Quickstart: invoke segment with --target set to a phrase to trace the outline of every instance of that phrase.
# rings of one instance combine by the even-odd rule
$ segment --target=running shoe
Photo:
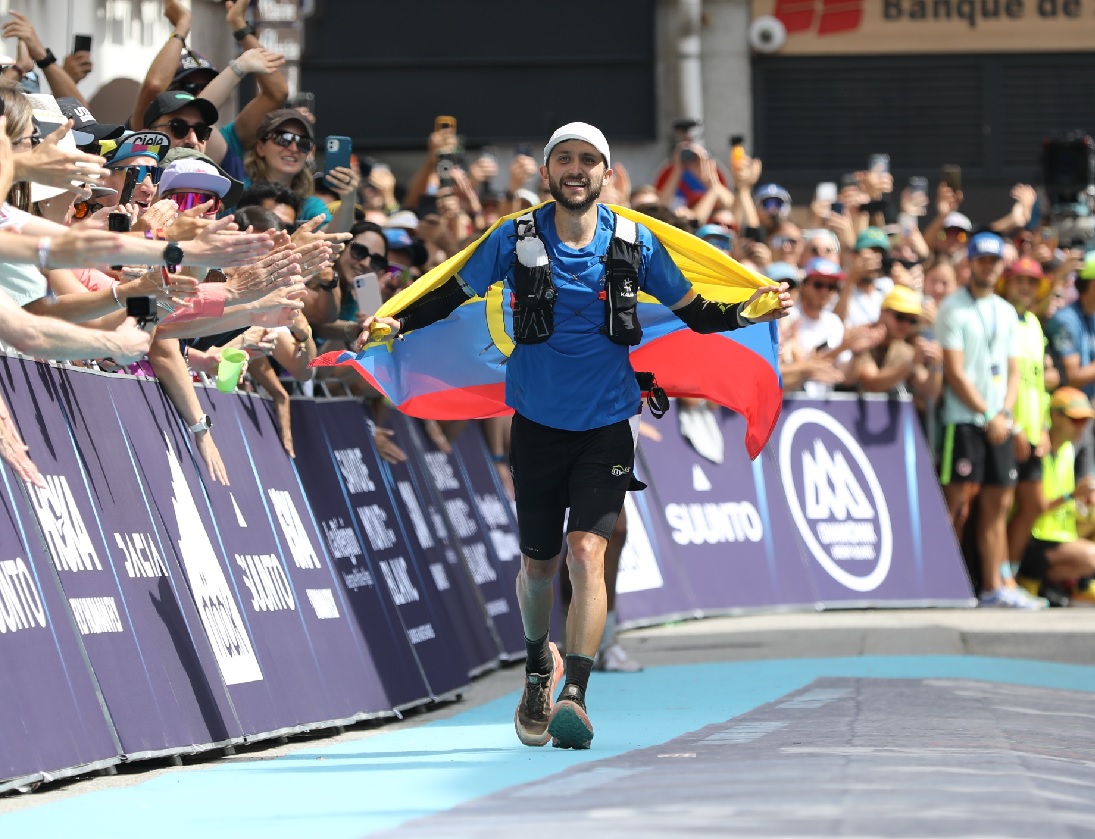
[[[1007,608],[1033,610],[1043,609],[1043,604],[1039,601],[1032,598],[1023,590],[1016,588],[1001,587],[991,592],[985,592],[980,595],[979,606],[989,608]]]
[[[629,656],[625,649],[617,642],[598,652],[593,666],[594,670],[605,672],[620,672],[631,673],[643,671],[642,665]]]
[[[554,748],[588,749],[593,738],[593,727],[587,715],[580,689],[575,685],[565,685],[555,705],[548,730]]]
[[[547,729],[554,709],[552,698],[564,672],[563,660],[555,644],[549,643],[553,661],[553,671],[549,674],[526,673],[526,681],[521,699],[514,716],[515,729],[519,740],[525,745],[537,747],[543,746],[552,738]]]

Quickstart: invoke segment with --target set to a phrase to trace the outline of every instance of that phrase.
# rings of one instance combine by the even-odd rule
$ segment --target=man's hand
[[[28,454],[28,447],[23,440],[5,404],[0,398],[0,459],[7,463],[18,478],[39,487],[46,487],[45,481]]]
[[[285,64],[286,59],[284,55],[260,47],[256,47],[243,52],[236,60],[236,65],[246,73],[263,75],[275,72]]]
[[[538,173],[539,167],[535,159],[528,155],[517,155],[511,162],[509,168],[509,193],[524,187],[526,183]]]
[[[62,68],[72,79],[77,84],[90,74],[94,66],[89,52],[82,50],[68,55],[63,59]]]
[[[11,19],[5,23],[0,31],[4,38],[14,38],[26,45],[30,58],[35,62],[45,58],[47,52],[45,47],[29,19],[24,15],[16,11],[10,11]]]
[[[89,185],[96,185],[110,174],[103,166],[105,158],[76,151],[66,151],[58,146],[59,141],[68,134],[74,124],[71,119],[44,138],[40,144],[29,152],[14,156],[13,162],[16,170],[16,179],[57,187],[73,192],[85,200],[93,196]]]
[[[380,456],[386,461],[393,464],[407,461],[407,455],[392,439],[394,432],[392,429],[382,428],[378,426],[374,432],[374,443]]]
[[[128,318],[112,333],[113,345],[111,349],[111,357],[117,362],[122,365],[130,364],[139,360],[147,354],[150,344],[151,336],[137,326],[136,321],[132,318]]]
[[[1003,444],[1007,440],[1009,435],[1008,423],[1003,413],[999,413],[986,423],[985,428],[986,439],[991,445],[996,446]]]
[[[361,333],[352,348],[356,351],[360,351],[370,340],[386,340],[396,337],[400,329],[400,324],[396,319],[389,317],[377,317],[373,314],[359,320],[361,327]]]
[[[132,230],[139,231],[154,231],[168,227],[179,215],[178,205],[170,199],[162,199],[151,204],[148,208],[132,225]],[[193,237],[170,236],[170,240],[179,241]]]
[[[164,5],[164,14],[166,18],[173,27],[175,32],[183,36],[184,38],[189,36],[191,27],[191,13],[187,7],[177,0],[165,0]]]
[[[963,200],[963,193],[952,189],[949,185],[941,181],[937,188],[936,197],[936,210],[938,215],[944,216],[957,211]]]
[[[352,237],[349,232],[337,233],[315,233],[316,229],[327,220],[324,215],[318,215],[300,225],[292,236],[292,243],[299,247],[315,241],[323,241],[331,243],[337,243],[349,241]]]
[[[790,292],[790,286],[786,283],[781,283],[777,286],[765,286],[756,290],[750,297],[743,308],[744,312],[749,306],[758,301],[763,297],[774,294],[777,296],[778,306],[762,315],[749,319],[755,323],[773,321],[787,316],[793,306],[793,302]]]
[[[207,430],[194,435],[195,445],[205,464],[212,480],[225,486],[230,486],[226,468],[211,435],[211,431]]]
[[[243,28],[247,25],[246,16],[246,11],[249,4],[249,0],[226,0],[225,5],[225,17],[229,30],[233,32]]]

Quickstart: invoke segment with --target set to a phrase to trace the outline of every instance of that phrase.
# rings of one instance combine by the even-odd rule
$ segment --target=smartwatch
[[[212,422],[211,418],[207,414],[203,414],[198,420],[198,421],[189,427],[190,431],[195,434],[201,433],[207,431],[211,428]]]
[[[39,69],[44,70],[58,61],[57,57],[53,53],[51,49],[46,48],[44,56],[35,62]]]
[[[163,252],[163,260],[168,271],[173,273],[177,271],[184,258],[184,252],[177,242],[168,242]]]

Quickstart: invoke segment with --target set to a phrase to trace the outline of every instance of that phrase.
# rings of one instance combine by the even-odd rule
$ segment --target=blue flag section
[[[199,439],[189,432],[157,382],[2,357],[0,390],[46,484],[41,488],[24,485],[0,462],[0,669],[0,791],[138,758],[199,751],[400,712],[404,708],[460,696],[470,677],[525,653],[514,585],[520,566],[516,521],[478,426],[471,424],[446,447],[431,442],[417,421],[391,411],[383,421],[407,459],[391,463],[379,457],[368,412],[358,400],[295,400],[292,410],[297,459],[286,456],[268,400],[198,389],[213,430]],[[897,399],[789,400],[761,458],[728,444],[722,464],[705,458],[680,431],[676,414],[642,427],[637,472],[650,488],[626,498],[628,533],[617,582],[619,620],[622,626],[746,610],[864,606],[972,605],[971,591],[911,403]],[[721,411],[715,430],[729,442],[747,436],[741,416]],[[223,463],[229,483],[213,480],[206,460]]]

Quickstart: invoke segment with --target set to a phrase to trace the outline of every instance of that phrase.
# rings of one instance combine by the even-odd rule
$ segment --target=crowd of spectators
[[[250,357],[241,386],[263,390],[274,402],[284,448],[294,454],[288,395],[296,387],[309,394],[339,385],[373,403],[378,451],[389,461],[406,459],[383,427],[384,404],[356,374],[341,368],[308,368],[318,351],[359,348],[364,317],[354,278],[375,273],[379,298],[384,300],[476,238],[498,218],[548,199],[535,154],[522,148],[509,160],[463,148],[453,119],[440,118],[424,141],[422,164],[402,183],[384,162],[353,156],[348,165],[327,166],[313,113],[288,106],[282,56],[262,48],[247,18],[247,0],[225,2],[225,25],[239,43],[239,55],[220,71],[195,48],[189,11],[177,0],[163,0],[164,15],[174,29],[148,69],[125,126],[97,123],[77,85],[91,68],[88,52],[54,58],[25,16],[11,12],[2,33],[20,44],[15,58],[0,59],[0,187],[7,198],[0,213],[0,340],[11,350],[41,359],[82,360],[103,370],[156,377],[191,431],[212,481],[230,481],[194,389],[195,378],[215,372],[225,348],[243,348]],[[632,183],[626,164],[617,162],[600,201],[625,205],[691,232],[758,272],[793,287],[797,305],[780,326],[780,367],[786,391],[821,396],[837,391],[907,394],[914,400],[940,467],[944,492],[960,542],[973,545],[973,574],[984,605],[1038,608],[1046,602],[1094,602],[1095,544],[1079,536],[1095,507],[1095,447],[1087,415],[1067,387],[1062,398],[1048,396],[1062,384],[1095,396],[1095,261],[1084,262],[1084,248],[1058,241],[1032,185],[1014,186],[1006,216],[982,223],[962,214],[963,194],[955,183],[897,185],[884,163],[820,185],[809,207],[795,206],[787,190],[763,178],[763,161],[736,144],[723,161],[704,147],[691,123],[676,128],[676,146],[650,183]],[[0,453],[21,478],[41,481],[6,410],[0,409]],[[483,427],[503,481],[508,482],[505,420],[490,420]],[[229,122],[220,113],[245,77],[255,81],[255,94]],[[430,438],[444,448],[462,424],[429,423]]]

